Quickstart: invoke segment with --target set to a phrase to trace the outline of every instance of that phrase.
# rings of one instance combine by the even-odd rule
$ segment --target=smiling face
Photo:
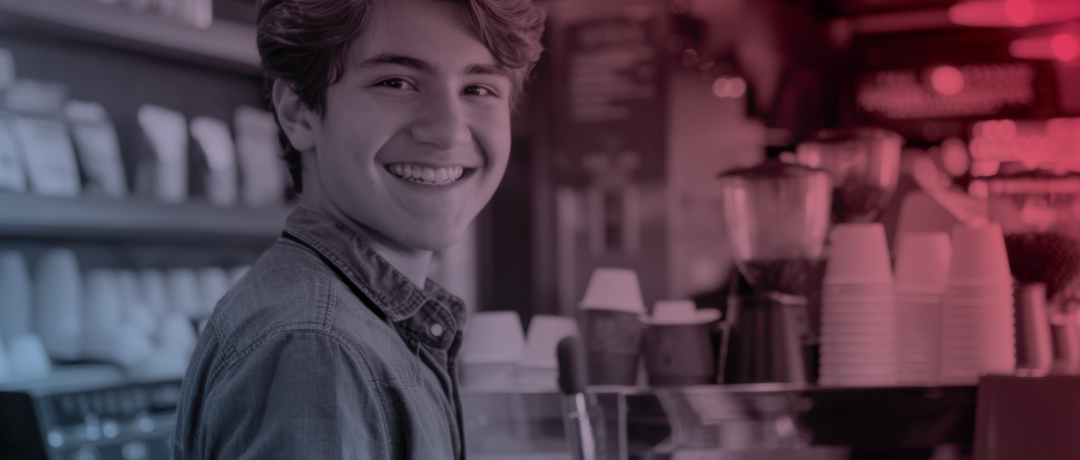
[[[375,3],[364,30],[351,47],[342,79],[327,88],[326,109],[322,117],[309,112],[305,117],[308,132],[298,135],[286,128],[291,140],[303,153],[305,200],[311,197],[324,211],[346,218],[392,242],[414,250],[439,251],[454,244],[494,193],[505,171],[510,149],[510,98],[512,90],[511,78],[467,24],[462,6],[439,0],[394,0]]]

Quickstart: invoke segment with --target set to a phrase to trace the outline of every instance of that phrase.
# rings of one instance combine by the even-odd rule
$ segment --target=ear
[[[318,115],[307,107],[287,82],[279,78],[274,81],[272,89],[272,98],[275,110],[282,129],[294,148],[302,152],[314,150],[315,145],[315,134],[313,130]]]

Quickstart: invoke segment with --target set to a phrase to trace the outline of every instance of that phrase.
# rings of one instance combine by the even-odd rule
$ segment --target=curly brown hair
[[[325,111],[327,88],[339,80],[345,69],[348,47],[362,31],[368,14],[375,0],[264,0],[259,3],[257,22],[257,44],[264,71],[264,85],[268,96],[275,80],[281,79],[289,84],[303,103],[321,116]],[[540,40],[544,29],[545,13],[527,0],[441,0],[454,2],[463,6],[474,30],[498,62],[510,70],[514,91],[511,97],[511,105],[517,97],[542,51]],[[284,157],[296,191],[302,191],[300,152],[292,146],[283,131],[279,131],[279,138],[285,152]]]

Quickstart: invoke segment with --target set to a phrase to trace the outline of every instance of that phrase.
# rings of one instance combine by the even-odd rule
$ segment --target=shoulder
[[[211,319],[217,347],[215,354],[229,367],[247,358],[259,347],[271,347],[298,334],[322,336],[365,361],[376,360],[395,355],[394,350],[403,344],[394,327],[379,313],[362,300],[331,266],[315,252],[298,242],[282,238],[268,251],[219,303]]]
[[[249,271],[219,302],[210,320],[220,340],[241,348],[279,332],[292,331],[328,332],[332,325],[332,314],[335,307],[338,288],[333,271],[308,249],[290,240],[281,239],[252,266]]]

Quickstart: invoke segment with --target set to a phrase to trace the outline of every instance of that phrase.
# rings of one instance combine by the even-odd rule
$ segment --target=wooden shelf
[[[64,36],[101,41],[113,45],[173,58],[184,58],[254,75],[260,74],[260,59],[256,47],[255,28],[226,20],[215,20],[209,28],[201,29],[164,16],[154,11],[136,11],[125,5],[104,5],[92,0],[0,0],[0,30],[42,30]]]
[[[292,207],[273,209],[221,208],[199,203],[181,204],[169,204],[137,199],[118,200],[92,197],[68,198],[52,198],[26,194],[0,193],[0,237],[129,240],[186,240],[225,239],[272,240],[278,236]]]

